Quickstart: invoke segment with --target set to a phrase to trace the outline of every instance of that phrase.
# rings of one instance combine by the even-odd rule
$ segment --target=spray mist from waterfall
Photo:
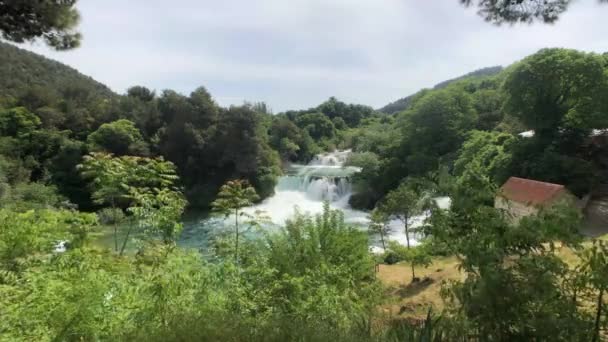
[[[352,192],[351,180],[353,175],[361,170],[356,167],[344,166],[351,150],[319,154],[308,165],[293,164],[286,170],[285,175],[280,178],[275,188],[275,194],[257,205],[243,209],[252,216],[257,212],[261,212],[272,221],[273,225],[269,225],[266,229],[272,229],[282,225],[295,214],[296,211],[312,215],[323,213],[323,204],[326,200],[332,209],[337,209],[343,212],[346,223],[364,230],[369,226],[369,213],[351,208],[349,202]],[[181,244],[195,246],[200,245],[201,236],[230,225],[232,220],[217,219],[210,219],[194,224],[186,225]],[[387,236],[387,240],[393,240],[405,245],[406,239],[402,222],[395,220],[390,223],[391,233]],[[379,236],[370,236],[370,243],[375,251],[381,252]],[[412,219],[410,226],[415,227],[422,224],[426,216],[423,215]],[[442,207],[449,206],[449,198],[438,198],[437,203]],[[416,236],[410,233],[410,240],[412,244],[416,244]]]

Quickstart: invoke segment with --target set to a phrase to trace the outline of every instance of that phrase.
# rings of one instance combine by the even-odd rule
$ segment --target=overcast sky
[[[122,93],[131,85],[142,85],[158,90],[173,89],[186,94],[201,85],[205,86],[220,105],[239,104],[245,101],[266,101],[275,112],[315,106],[333,95],[344,101],[370,105],[376,108],[421,89],[482,67],[509,64],[544,47],[564,47],[599,52],[608,51],[608,5],[600,6],[593,0],[577,0],[555,25],[494,26],[483,21],[473,9],[465,9],[455,0],[127,0],[79,0],[78,5],[82,18],[80,29],[85,39],[79,49],[66,52],[51,52],[41,43],[27,48],[69,65]]]

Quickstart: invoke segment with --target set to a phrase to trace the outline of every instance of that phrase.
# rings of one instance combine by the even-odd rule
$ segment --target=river
[[[323,209],[323,202],[328,201],[332,209],[338,209],[344,212],[345,222],[366,231],[369,221],[367,212],[352,209],[348,203],[352,194],[351,177],[361,169],[354,167],[344,166],[350,150],[319,154],[308,165],[293,164],[288,167],[284,176],[280,177],[275,189],[275,194],[257,205],[243,209],[248,213],[263,212],[265,216],[269,218],[272,224],[264,225],[265,229],[277,229],[287,220],[294,215],[295,210],[313,215],[321,213]],[[180,239],[180,244],[187,247],[205,248],[210,237],[223,230],[232,228],[232,220],[206,216],[201,218],[194,217],[185,220],[183,232]],[[387,239],[405,244],[406,239],[402,221],[395,220],[390,223],[391,231]],[[378,236],[370,235],[370,247],[377,252],[381,250]],[[425,215],[414,217],[410,223],[412,227],[418,226],[423,222]],[[449,198],[436,198],[439,207],[449,207]],[[411,234],[410,239],[416,245],[416,236]]]

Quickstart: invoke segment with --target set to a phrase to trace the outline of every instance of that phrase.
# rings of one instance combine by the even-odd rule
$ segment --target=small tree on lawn
[[[227,217],[234,213],[235,225],[235,264],[238,264],[239,256],[239,216],[245,215],[240,209],[253,205],[259,198],[254,188],[245,180],[233,180],[228,182],[221,187],[216,200],[212,204],[213,210],[226,216]]]
[[[411,245],[410,237],[411,223],[412,218],[421,214],[432,207],[432,202],[431,195],[429,182],[423,179],[411,178],[404,182],[396,189],[388,193],[384,201],[380,207],[383,212],[388,215],[396,218],[403,222],[405,232],[407,249],[410,249]],[[410,251],[402,256],[411,263],[413,279],[415,279],[415,275],[414,268],[416,263],[423,264],[426,262],[425,255],[415,251]]]
[[[398,256],[398,258],[407,262],[410,264],[412,275],[412,282],[418,281],[417,280],[415,272],[415,267],[428,267],[432,262],[431,256],[425,244],[413,247],[406,247],[396,242],[392,241],[389,244],[389,249]]]
[[[406,238],[407,247],[411,247],[410,238],[411,219],[415,216],[422,214],[424,207],[420,194],[415,191],[406,183],[402,183],[398,188],[388,193],[383,204],[380,207],[383,212],[388,215],[396,218],[403,222]]]

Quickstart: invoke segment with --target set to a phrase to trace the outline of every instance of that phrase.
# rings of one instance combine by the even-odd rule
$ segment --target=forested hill
[[[206,208],[215,197],[221,185],[232,179],[244,179],[254,186],[261,199],[271,195],[281,170],[281,159],[306,162],[316,154],[342,146],[345,132],[378,115],[370,107],[345,103],[333,98],[311,109],[271,115],[263,103],[224,107],[219,106],[208,91],[202,86],[185,95],[168,89],[159,93],[141,86],[133,86],[124,94],[115,94],[107,87],[65,65],[7,44],[0,44],[0,178],[0,188],[12,189],[0,194],[0,203],[16,202],[22,194],[38,186],[51,187],[81,209],[95,209],[87,182],[76,167],[83,162],[83,156],[93,152],[106,152],[116,156],[161,157],[175,164],[178,174],[191,206]]]
[[[115,95],[108,87],[104,85],[68,66],[53,60],[6,43],[0,42],[0,73],[2,76],[0,79],[0,93],[4,96],[19,96],[21,90],[27,87],[39,87],[46,88],[57,96],[61,96],[71,91],[76,88],[81,92],[86,91],[89,95],[93,95],[99,97],[111,97]]]
[[[499,73],[503,70],[503,66],[493,66],[479,69],[461,76],[441,82],[437,84],[432,88],[436,90],[444,88],[453,83],[459,81],[472,78],[479,77],[484,77],[493,76]],[[395,101],[379,109],[379,111],[388,114],[393,114],[408,109],[412,101],[420,92],[413,94]]]

